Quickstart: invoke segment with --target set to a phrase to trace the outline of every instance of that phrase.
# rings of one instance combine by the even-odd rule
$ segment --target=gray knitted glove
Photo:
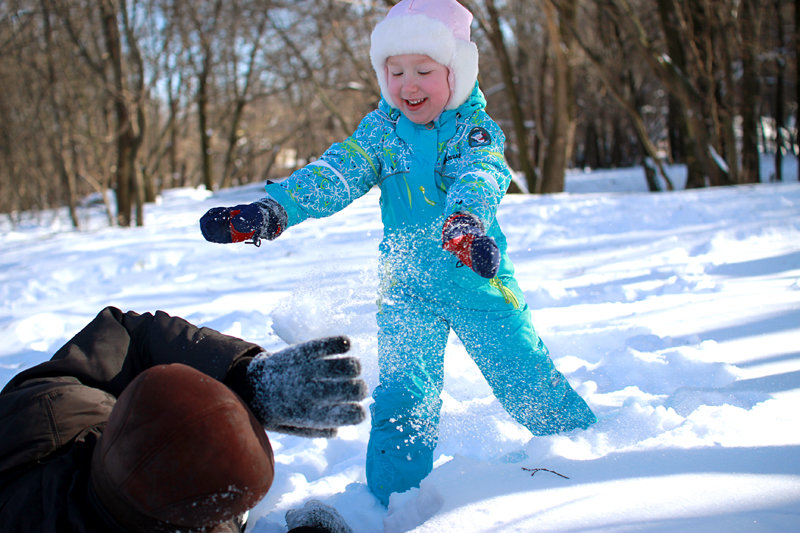
[[[359,402],[365,398],[367,391],[366,383],[358,377],[361,371],[359,359],[352,356],[338,356],[350,350],[350,343],[347,337],[340,336],[315,340],[291,346],[273,354],[262,353],[255,357],[247,366],[247,376],[253,395],[249,404],[266,429],[306,437],[335,437],[338,426],[360,424],[367,414]]]
[[[352,533],[352,530],[335,508],[324,504],[317,500],[310,500],[303,507],[299,508],[291,509],[287,511],[285,516],[287,525],[290,531],[297,528],[308,528],[314,531],[325,531],[331,533]]]

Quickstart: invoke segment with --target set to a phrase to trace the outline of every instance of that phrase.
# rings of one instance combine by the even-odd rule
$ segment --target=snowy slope
[[[341,431],[340,438],[328,442],[271,434],[278,469],[273,489],[252,512],[250,529],[256,533],[284,533],[284,511],[314,497],[335,506],[357,532],[528,531],[800,531],[800,183],[647,194],[640,169],[569,174],[567,193],[540,197],[507,196],[498,215],[509,239],[510,253],[539,331],[560,369],[598,414],[600,421],[587,431],[536,439],[504,413],[458,340],[451,336],[448,348],[444,402],[437,466],[420,488],[394,497],[387,511],[366,490],[363,468],[369,423]],[[99,212],[85,215],[85,231],[72,232],[63,214],[47,215],[13,230],[0,220],[0,386],[21,370],[46,359],[107,304],[140,311],[163,310],[274,349],[322,335],[347,333],[363,362],[369,387],[376,386],[375,264],[381,232],[377,193],[371,193],[332,218],[302,224],[262,247],[212,245],[202,240],[196,221],[208,207],[252,201],[261,195],[260,185],[214,193],[188,189],[168,191],[157,205],[148,207],[145,228],[104,228]],[[680,168],[672,168],[676,183],[681,183]]]

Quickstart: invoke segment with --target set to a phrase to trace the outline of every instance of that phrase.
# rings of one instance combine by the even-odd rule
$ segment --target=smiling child
[[[384,233],[380,248],[380,295],[377,316],[378,327],[379,385],[375,388],[366,469],[368,487],[385,506],[391,494],[415,487],[431,471],[438,435],[445,349],[450,331],[454,331],[508,413],[537,436],[588,428],[596,419],[589,407],[554,366],[546,346],[536,332],[506,249],[506,239],[494,215],[512,179],[504,157],[504,133],[485,111],[486,101],[477,83],[478,49],[470,39],[471,13],[454,0],[402,0],[372,32],[370,57],[383,95],[377,109],[368,114],[349,138],[330,147],[318,160],[297,171],[282,182],[266,184],[266,196],[255,203],[227,208],[213,208],[200,221],[205,239],[224,243],[277,238],[284,230],[309,218],[321,218],[338,212],[376,186],[380,188]]]

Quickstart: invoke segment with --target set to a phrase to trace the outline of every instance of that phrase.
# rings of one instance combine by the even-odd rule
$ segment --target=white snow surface
[[[315,498],[335,507],[356,532],[573,532],[584,531],[711,532],[800,531],[800,195],[794,159],[787,160],[784,183],[647,194],[642,169],[568,173],[566,193],[543,196],[507,196],[497,212],[538,332],[549,346],[554,362],[600,417],[589,430],[536,438],[505,413],[455,336],[448,343],[443,413],[434,470],[417,489],[394,496],[386,510],[366,488],[364,466],[370,422],[342,429],[337,439],[307,439],[271,433],[277,473],[270,493],[251,511],[249,532],[285,533],[285,512]],[[63,211],[28,218],[15,229],[0,219],[0,385],[22,370],[44,361],[107,304],[141,312],[161,310],[277,350],[288,344],[334,334],[349,334],[371,390],[377,382],[376,265],[381,229],[377,192],[372,192],[331,218],[306,222],[263,246],[207,244],[199,232],[198,219],[209,207],[254,201],[263,193],[260,184],[213,193],[192,189],[170,190],[146,210],[146,226],[132,229],[108,228],[99,209],[82,210],[82,231],[73,231]],[[685,181],[683,167],[668,168],[677,187]]]

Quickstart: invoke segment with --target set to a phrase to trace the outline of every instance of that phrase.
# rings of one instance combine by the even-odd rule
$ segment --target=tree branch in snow
[[[543,471],[548,472],[556,475],[565,479],[570,479],[569,477],[552,470],[545,468],[530,468],[522,467],[522,470],[529,472],[531,472],[531,477],[535,476],[536,472]]]

